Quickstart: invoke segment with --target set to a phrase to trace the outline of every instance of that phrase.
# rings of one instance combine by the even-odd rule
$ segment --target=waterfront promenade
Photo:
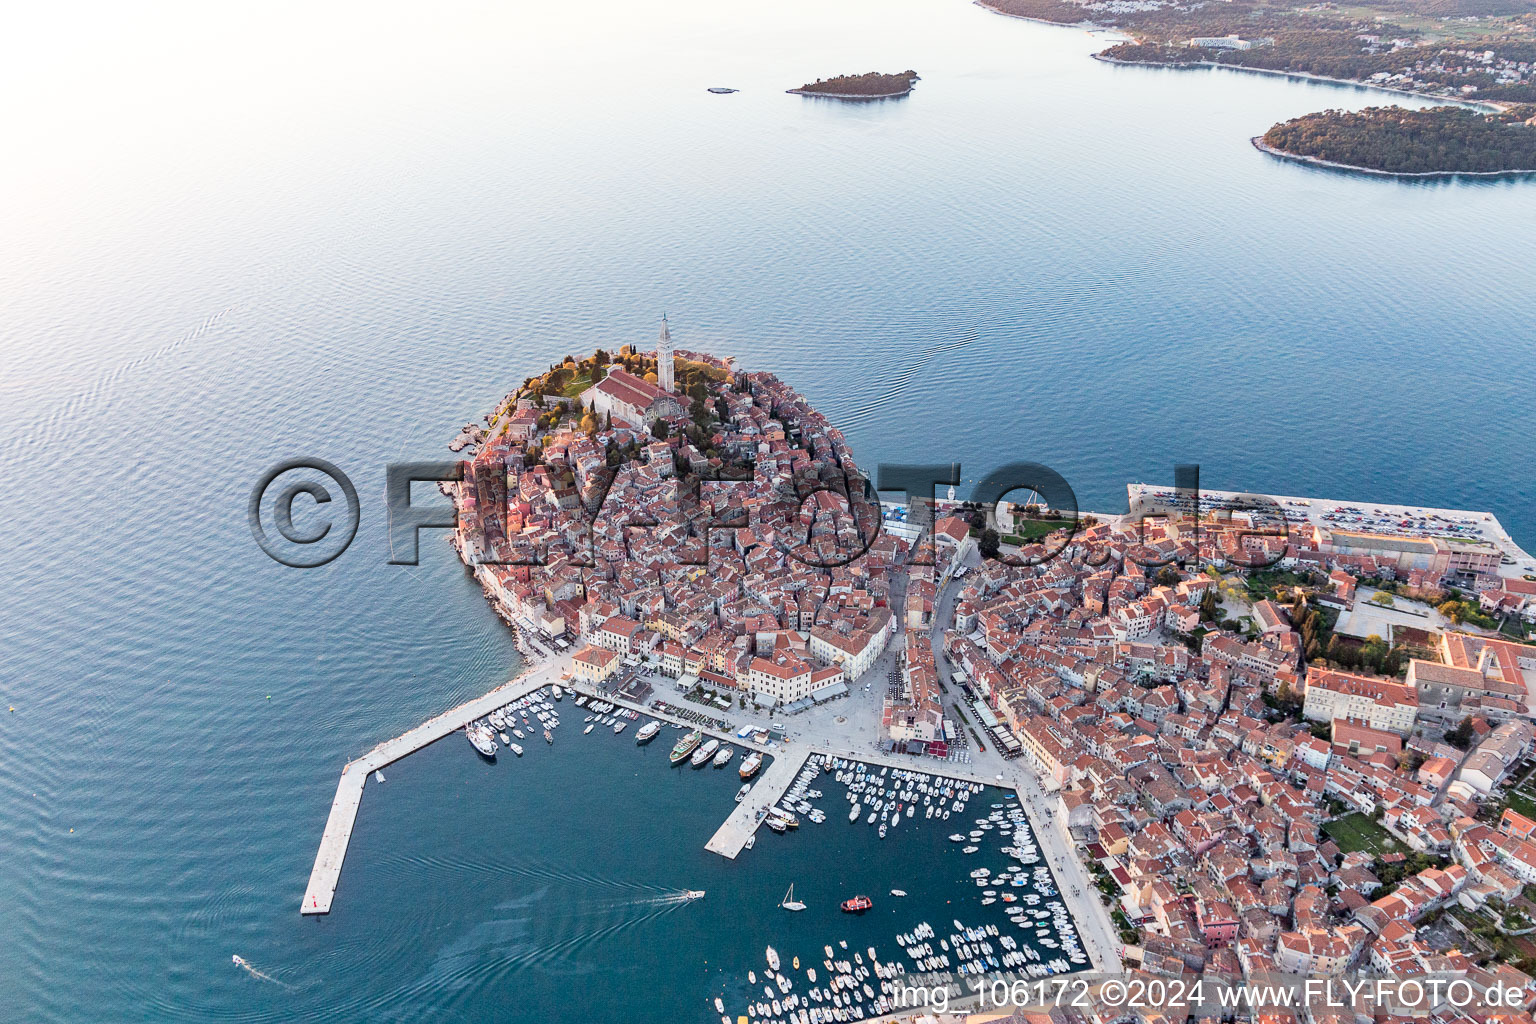
[[[398,736],[379,744],[367,753],[344,766],[333,803],[301,905],[301,915],[325,914],[330,911],[368,774],[461,729],[467,724],[546,685],[560,682],[560,662],[538,667],[480,696],[442,713]]]

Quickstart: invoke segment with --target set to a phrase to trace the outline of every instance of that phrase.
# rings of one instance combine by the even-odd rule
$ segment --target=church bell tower
[[[664,313],[660,333],[657,354],[657,384],[662,390],[671,393],[674,389],[674,372],[672,347],[667,319]]]

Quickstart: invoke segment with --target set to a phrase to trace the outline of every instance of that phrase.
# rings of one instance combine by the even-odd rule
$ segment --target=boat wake
[[[702,897],[702,891],[677,891],[654,896],[639,897],[634,899],[617,901],[618,904],[628,906],[646,906],[667,907],[684,904]]]
[[[251,976],[256,979],[274,984],[282,988],[292,990],[293,986],[271,976],[256,968],[248,961],[238,955],[232,955],[232,962],[241,968]]]

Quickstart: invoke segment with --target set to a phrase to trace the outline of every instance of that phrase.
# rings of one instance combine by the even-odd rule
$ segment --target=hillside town
[[[843,435],[782,380],[704,354],[675,352],[665,323],[657,350],[568,359],[514,391],[475,434],[465,480],[450,488],[461,517],[452,541],[504,620],[571,655],[574,677],[644,702],[665,686],[713,709],[792,718],[876,683],[881,753],[949,757],[957,746],[1037,779],[1064,841],[1089,867],[1129,965],[1154,974],[1338,974],[1351,969],[1462,976],[1481,988],[1516,985],[1536,1004],[1536,791],[1523,791],[1533,765],[1536,591],[1528,557],[1484,518],[1330,505],[1305,514],[1285,506],[1285,530],[1261,529],[1263,516],[1234,498],[1166,505],[1155,514],[1082,516],[1054,532],[1014,533],[1059,514],[1034,504],[983,508],[950,499],[894,510],[875,501]]]

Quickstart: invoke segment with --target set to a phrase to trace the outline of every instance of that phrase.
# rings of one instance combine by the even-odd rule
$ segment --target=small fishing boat
[[[549,728],[545,728],[544,733],[544,737],[547,743],[552,744],[553,740],[552,737],[552,733]]]
[[[839,908],[846,913],[861,913],[870,909],[873,905],[872,900],[868,897],[863,895],[859,895],[842,902]]]
[[[590,734],[593,730],[595,726],[595,723],[586,725],[583,731],[583,735]]]
[[[509,744],[509,748],[519,757],[523,756],[524,749],[518,744],[514,742]]]
[[[908,895],[906,891],[898,889],[890,889],[890,894],[895,897],[904,897]]]

